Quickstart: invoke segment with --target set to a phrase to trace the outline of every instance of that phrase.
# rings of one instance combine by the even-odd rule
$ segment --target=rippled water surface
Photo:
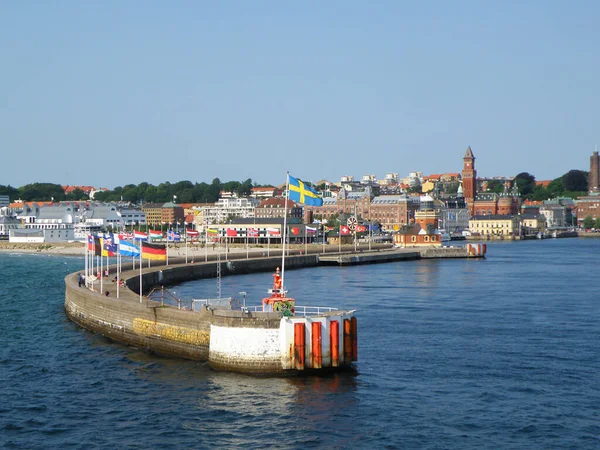
[[[487,260],[416,261],[342,268],[314,268],[286,272],[286,285],[299,304],[333,306],[356,309],[359,326],[359,374],[282,379],[253,377],[215,372],[203,363],[157,357],[110,341],[74,326],[64,315],[64,275],[83,268],[83,258],[0,254],[0,448],[131,448],[148,449],[268,447],[283,448],[600,448],[600,281],[597,275],[600,251],[600,240],[565,239],[529,242],[488,244]],[[249,303],[258,303],[271,283],[271,273],[223,278],[223,295],[248,292]],[[216,280],[203,280],[173,288],[183,298],[216,297]]]

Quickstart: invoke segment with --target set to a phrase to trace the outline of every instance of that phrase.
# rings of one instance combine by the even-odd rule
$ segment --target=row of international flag
[[[152,243],[141,237],[136,237],[135,233],[122,233],[120,234],[106,233],[102,235],[88,235],[87,240],[87,250],[97,256],[113,257],[118,255],[132,257],[142,257],[143,259],[158,260],[166,260],[167,256],[166,246],[163,244]],[[138,239],[140,244],[135,246],[134,242],[130,242],[126,239]]]

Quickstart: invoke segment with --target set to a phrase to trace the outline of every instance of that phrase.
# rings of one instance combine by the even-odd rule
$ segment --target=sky
[[[589,158],[600,140],[600,1],[507,0],[282,2],[278,1],[32,1],[0,1],[0,184],[18,187],[35,181],[112,188],[129,184],[175,182],[245,181],[277,185],[285,182],[287,172],[306,181],[339,181],[342,176],[400,174],[461,172],[466,148],[471,145],[479,177],[510,176],[527,171],[539,180],[554,179],[572,169],[589,170]]]

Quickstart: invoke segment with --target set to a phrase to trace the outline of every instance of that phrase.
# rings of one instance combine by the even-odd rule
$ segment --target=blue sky
[[[466,147],[472,146],[479,176],[515,175],[526,170],[539,180],[555,178],[572,169],[589,170],[589,157],[600,140],[599,118],[600,82],[600,1],[487,1],[269,2],[37,1],[0,2],[0,115],[1,183],[18,186],[37,181],[110,187],[141,182],[235,180],[279,184],[285,182],[285,171],[306,180],[338,180],[344,175],[374,174],[379,178],[392,171],[404,176],[413,171],[429,173],[460,172]]]

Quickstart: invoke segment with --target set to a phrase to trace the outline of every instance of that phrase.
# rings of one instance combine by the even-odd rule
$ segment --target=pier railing
[[[340,309],[332,307],[310,306],[297,305],[294,307],[295,315],[300,316],[305,316],[318,315],[334,311],[338,311]],[[262,312],[262,305],[255,305],[253,306],[246,306],[245,310],[253,312]]]

